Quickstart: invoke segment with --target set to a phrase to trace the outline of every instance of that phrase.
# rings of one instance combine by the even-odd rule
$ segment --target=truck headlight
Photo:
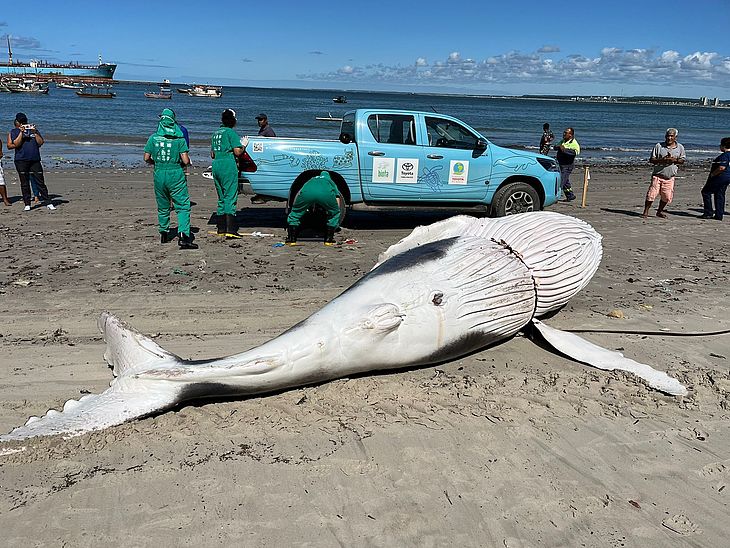
[[[557,172],[558,170],[557,162],[554,160],[546,158],[539,158],[538,156],[537,161],[546,171]]]

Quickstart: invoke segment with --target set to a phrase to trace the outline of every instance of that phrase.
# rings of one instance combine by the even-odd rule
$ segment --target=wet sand
[[[676,376],[692,389],[684,399],[661,395],[628,374],[598,371],[549,352],[520,335],[496,347],[439,366],[345,379],[259,398],[197,402],[164,414],[68,440],[33,439],[25,452],[0,455],[0,537],[4,546],[507,546],[723,546],[727,541],[727,501],[730,478],[730,336],[682,337],[595,333],[584,337]],[[445,217],[438,213],[352,213],[333,248],[325,248],[317,238],[295,248],[271,247],[285,234],[282,205],[252,206],[248,198],[239,198],[241,231],[276,234],[227,242],[208,234],[216,195],[211,182],[194,173],[189,180],[199,250],[184,252],[158,241],[150,170],[114,170],[49,171],[47,181],[59,207],[54,213],[40,207],[24,214],[21,201],[0,209],[0,433],[72,398],[105,390],[113,375],[103,362],[104,344],[95,326],[100,311],[109,310],[184,358],[204,359],[231,354],[262,343],[316,311],[370,269],[381,252],[416,227]],[[577,201],[549,208],[587,220],[604,236],[604,261],[590,285],[547,323],[555,327],[679,333],[730,329],[725,307],[730,295],[730,216],[723,222],[699,220],[704,169],[682,171],[668,220],[640,217],[650,169],[603,167],[593,169],[586,209]],[[5,163],[9,194],[19,197],[16,173]]]

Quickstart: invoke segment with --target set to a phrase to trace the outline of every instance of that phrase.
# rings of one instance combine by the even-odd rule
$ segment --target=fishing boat
[[[165,79],[162,83],[159,84],[159,92],[145,92],[144,95],[146,98],[157,99],[172,99],[172,93],[169,80]]]
[[[218,98],[222,97],[222,87],[217,86],[201,85],[194,84],[187,92],[187,94],[193,97],[197,97]]]
[[[340,95],[333,98],[333,102],[336,103],[342,104],[347,103],[347,101],[346,96],[342,95]]]
[[[32,60],[25,62],[13,60],[10,37],[7,35],[8,57],[7,62],[0,62],[0,76],[5,75],[20,77],[28,76],[49,78],[58,77],[75,77],[112,79],[117,65],[103,62],[100,55],[98,65],[83,65],[76,63],[60,64],[37,60]]]
[[[49,87],[48,83],[36,81],[35,79],[29,78],[3,78],[3,84],[5,88],[12,93],[24,93],[49,94]]]
[[[86,85],[80,90],[76,91],[77,96],[85,98],[100,99],[110,99],[115,97],[116,93],[111,90],[111,85]]]
[[[82,90],[84,85],[73,82],[68,83],[66,82],[56,82],[56,87],[60,89],[75,90],[73,91]]]

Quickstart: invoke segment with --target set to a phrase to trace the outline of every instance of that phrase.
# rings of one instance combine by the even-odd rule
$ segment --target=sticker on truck
[[[409,158],[397,158],[398,166],[396,179],[396,183],[416,183],[417,181],[419,159]]]
[[[461,185],[466,185],[468,180],[469,161],[462,161],[450,160],[450,168],[448,184]]]
[[[378,158],[373,161],[372,183],[392,183],[394,178],[395,162],[395,158]]]

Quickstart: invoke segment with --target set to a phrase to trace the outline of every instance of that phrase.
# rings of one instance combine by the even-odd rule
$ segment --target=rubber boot
[[[335,233],[335,228],[329,227],[327,227],[327,231],[324,240],[324,245],[327,246],[331,246],[335,245],[334,235]]]
[[[243,237],[238,233],[238,229],[235,215],[231,214],[225,214],[225,235],[226,239],[239,239]]]
[[[0,185],[0,198],[2,198],[3,203],[7,206],[11,206],[11,202],[8,199],[6,186],[4,185]]]
[[[223,237],[225,236],[226,232],[226,219],[224,215],[223,214],[219,214],[218,213],[216,222],[217,226],[217,235]]]
[[[288,225],[287,230],[287,236],[285,242],[288,245],[292,246],[296,245],[297,240],[300,228],[299,226]]]
[[[160,232],[160,235],[161,243],[164,244],[168,243],[174,240],[175,235],[173,234],[168,230],[169,231]]]
[[[180,249],[198,249],[198,245],[193,242],[193,238],[192,234],[188,235],[180,232],[178,240],[178,244]]]

